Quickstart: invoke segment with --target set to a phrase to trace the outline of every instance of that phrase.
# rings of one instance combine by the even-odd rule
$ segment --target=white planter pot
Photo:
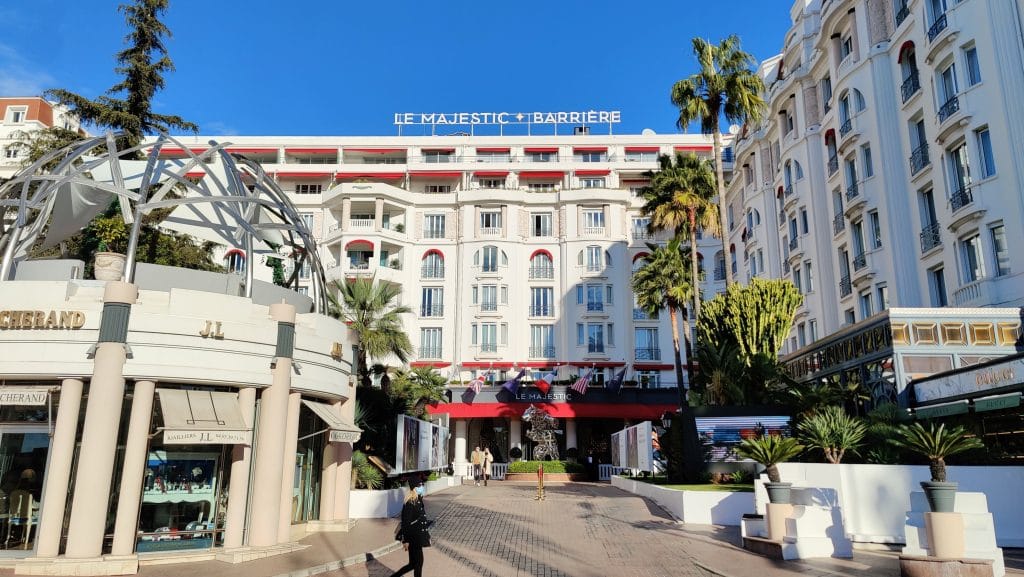
[[[99,252],[95,254],[94,267],[94,277],[96,280],[111,281],[118,281],[123,278],[126,264],[126,257],[124,254],[109,252]]]

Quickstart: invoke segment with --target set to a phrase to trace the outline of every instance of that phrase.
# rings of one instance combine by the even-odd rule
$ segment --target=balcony
[[[420,311],[420,317],[439,317],[443,316],[443,305],[422,305]]]
[[[657,313],[651,315],[647,310],[637,307],[633,307],[633,320],[635,321],[658,320],[659,316]]]
[[[955,212],[973,202],[973,196],[970,187],[966,186],[963,186],[950,196],[950,203],[952,211]]]
[[[784,196],[787,200],[788,199],[794,194],[794,188],[792,184],[788,184],[784,189]]]
[[[498,307],[497,302],[491,302],[485,301],[480,304],[480,310],[484,312],[493,312],[497,311]]]
[[[714,270],[714,281],[722,281],[726,279],[726,270],[724,266],[716,266]]]
[[[947,28],[948,23],[946,14],[944,13],[934,20],[928,31],[928,39],[930,43],[932,41]]]
[[[445,229],[425,229],[423,233],[423,239],[440,239],[445,238]]]
[[[930,164],[928,149],[926,144],[922,144],[912,152],[910,159],[910,165],[911,175],[915,175]]]
[[[828,172],[829,176],[834,175],[838,171],[839,165],[838,156],[834,154],[828,159]]]
[[[438,359],[442,358],[442,347],[420,347],[418,357],[421,359]]]
[[[791,267],[791,266],[788,260],[783,260],[782,262],[782,266],[783,274],[785,275],[790,273]]]
[[[921,252],[923,253],[927,252],[933,248],[940,245],[941,240],[940,233],[940,227],[938,223],[933,223],[928,225],[920,231]]]
[[[839,129],[840,137],[846,137],[851,131],[852,133],[853,127],[852,118],[844,121],[841,125]]]
[[[660,348],[635,348],[635,360],[654,361],[661,361]]]
[[[904,80],[901,86],[902,102],[905,103],[920,90],[920,80],[919,75],[916,73]]]
[[[487,227],[480,229],[480,236],[500,236],[502,233],[502,227]]]
[[[372,219],[349,219],[349,228],[354,231],[359,230],[363,231],[370,230],[374,228],[375,220],[371,218]]]
[[[537,359],[552,359],[556,358],[556,351],[554,346],[531,346],[529,349],[529,357]]]
[[[840,296],[844,297],[848,296],[852,294],[852,285],[851,278],[849,273],[841,278],[839,285],[840,292]]]
[[[583,232],[584,236],[603,236],[605,233],[605,227],[584,227]]]
[[[632,239],[641,241],[652,240],[654,237],[654,235],[650,233],[645,229],[639,228],[633,228],[631,235]]]
[[[899,7],[895,15],[895,24],[897,28],[903,23],[910,14],[910,9],[906,2],[899,6]]]
[[[867,266],[867,255],[862,252],[857,254],[856,254],[853,260],[853,265],[854,271],[859,271]]]
[[[497,353],[497,343],[485,342],[480,345],[480,352],[487,353]]]
[[[554,278],[554,271],[553,267],[545,267],[529,267],[529,279],[540,280],[548,279],[549,280]]]
[[[529,317],[553,317],[555,307],[552,305],[533,305],[529,307]]]
[[[937,116],[940,124],[944,122],[954,114],[960,110],[959,100],[957,96],[952,96],[939,108]]]
[[[445,275],[444,266],[422,266],[421,269],[421,278],[426,279],[442,279]]]
[[[605,309],[605,303],[601,302],[586,302],[586,310],[589,312],[603,312]]]
[[[982,278],[969,283],[954,291],[953,296],[953,300],[954,306],[961,307],[968,307],[983,306],[993,302],[993,279],[989,278]]]
[[[846,190],[846,194],[845,194],[847,202],[849,202],[858,197],[860,193],[858,183],[854,182],[849,185]]]
[[[845,219],[843,214],[839,213],[834,216],[833,223],[833,227],[834,235],[837,235],[842,232],[845,228]]]
[[[789,250],[791,251],[795,251],[798,249],[799,245],[799,241],[798,237],[795,237],[789,240]]]
[[[605,350],[603,343],[588,343],[588,353],[599,353],[604,354]]]

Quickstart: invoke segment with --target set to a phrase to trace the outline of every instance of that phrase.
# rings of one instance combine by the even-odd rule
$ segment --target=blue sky
[[[732,32],[741,35],[744,48],[760,60],[779,52],[789,22],[790,1],[736,0],[731,2],[526,0],[508,3],[469,0],[352,2],[340,0],[172,0],[164,20],[174,34],[167,44],[177,69],[155,101],[158,112],[178,114],[200,125],[202,134],[285,135],[392,135],[392,113],[409,112],[622,110],[618,133],[637,133],[643,128],[672,133],[675,117],[668,95],[671,84],[695,71],[689,38],[700,36],[716,40]],[[45,88],[63,87],[93,98],[115,83],[113,56],[121,47],[125,30],[117,0],[0,0],[0,95],[34,94]]]

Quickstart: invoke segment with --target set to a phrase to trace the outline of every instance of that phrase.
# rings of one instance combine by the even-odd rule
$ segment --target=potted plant
[[[958,482],[947,482],[945,462],[946,457],[963,452],[985,447],[978,437],[969,436],[962,426],[947,429],[944,424],[937,425],[933,422],[926,428],[918,421],[909,426],[903,424],[899,428],[899,436],[895,440],[896,444],[926,457],[929,461],[931,480],[921,484],[932,512],[953,512],[956,494]]]
[[[99,241],[93,264],[94,278],[98,280],[111,281],[118,281],[123,277],[126,261],[123,245],[128,236],[127,229],[123,221],[117,216],[96,218],[91,225],[93,232]]]
[[[395,258],[394,258],[390,260],[389,265],[390,268],[397,270],[401,268],[401,263],[399,259]]]
[[[790,502],[790,494],[792,483],[782,482],[778,471],[777,464],[784,462],[800,454],[805,449],[796,439],[775,435],[765,435],[758,437],[745,439],[736,447],[736,453],[742,457],[752,459],[765,467],[769,480],[765,485],[770,502],[778,504]]]
[[[398,223],[394,225],[393,230],[398,233],[404,233],[405,231],[405,227],[403,223]]]
[[[820,449],[829,463],[836,464],[840,463],[846,452],[856,453],[862,443],[867,432],[867,425],[863,420],[849,415],[839,406],[830,406],[803,419],[797,426],[799,439],[809,447]]]

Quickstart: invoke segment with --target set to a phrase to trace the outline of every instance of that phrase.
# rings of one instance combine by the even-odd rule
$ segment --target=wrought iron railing
[[[848,202],[860,195],[859,194],[859,188],[858,183],[854,182],[849,185],[846,190],[846,198]]]
[[[799,241],[797,237],[795,237],[789,240],[789,247],[790,251],[794,251],[798,249],[799,243]]]
[[[959,101],[957,96],[952,96],[940,107],[937,114],[939,123],[942,123],[954,114],[960,109]]]
[[[905,1],[899,7],[896,12],[895,17],[895,24],[898,28],[906,19],[910,15],[910,11],[909,7]]]
[[[539,358],[550,359],[556,357],[555,347],[551,346],[531,346],[529,349],[529,354],[530,358]]]
[[[553,267],[547,266],[542,266],[538,267],[529,267],[529,279],[554,279],[554,271]]]
[[[968,186],[963,186],[951,195],[950,200],[951,207],[954,212],[973,202],[973,196],[971,190]]]
[[[489,301],[485,301],[480,304],[481,311],[485,311],[490,312],[497,311],[498,306],[497,302]]]
[[[635,360],[646,360],[657,361],[661,360],[660,349],[658,348],[635,348]]]
[[[438,317],[443,316],[443,305],[422,305],[420,311],[420,317]]]
[[[419,352],[419,358],[436,359],[442,358],[442,347],[420,347]]]
[[[422,266],[421,269],[421,278],[444,278],[445,275],[444,266]]]
[[[858,271],[866,267],[867,264],[866,259],[867,258],[865,253],[859,253],[854,256],[853,263],[854,270]]]
[[[726,276],[726,270],[724,266],[716,266],[714,270],[714,281],[720,281],[725,280]]]
[[[839,131],[841,137],[844,137],[852,131],[852,119],[846,119],[841,125]]]
[[[601,302],[586,302],[587,311],[594,311],[599,312],[604,311],[605,303]]]
[[[940,230],[940,225],[937,223],[932,223],[923,228],[920,234],[921,249],[922,253],[926,252],[931,249],[939,245],[941,241]]]
[[[833,221],[833,225],[834,235],[837,235],[845,229],[845,219],[843,214],[839,213],[834,216]]]
[[[852,284],[850,275],[846,275],[841,278],[839,285],[841,298],[852,294]]]
[[[534,317],[550,317],[554,316],[554,305],[533,305],[529,307],[529,316]]]
[[[920,79],[918,74],[914,73],[903,81],[901,86],[902,102],[905,103],[915,94],[920,90]]]
[[[936,37],[946,29],[948,24],[946,13],[943,13],[933,22],[928,31],[928,36],[929,42],[933,41]]]
[[[481,352],[497,352],[497,343],[485,342],[480,345]]]
[[[919,172],[930,163],[927,144],[922,144],[913,151],[910,160],[911,175],[917,174]]]
[[[837,155],[834,155],[829,158],[828,163],[828,168],[829,176],[835,174],[838,170],[839,164]]]

